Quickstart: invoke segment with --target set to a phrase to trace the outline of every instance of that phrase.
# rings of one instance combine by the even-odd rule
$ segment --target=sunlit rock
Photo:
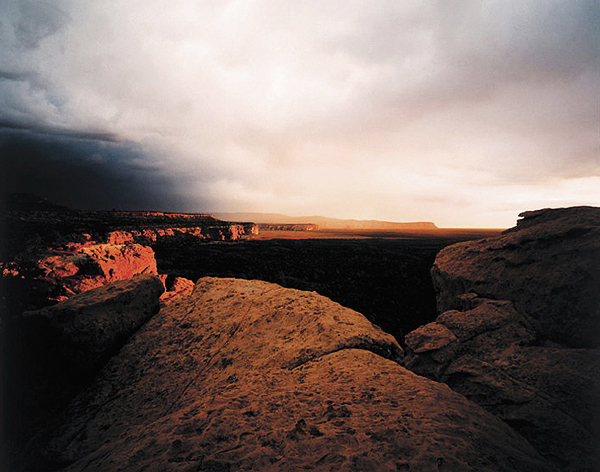
[[[54,431],[44,453],[47,461],[67,471],[218,470],[287,471],[291,470],[346,471],[448,470],[455,471],[553,471],[525,440],[487,412],[445,386],[413,374],[399,365],[403,353],[396,341],[359,314],[316,294],[287,289],[267,282],[208,278],[199,280],[190,297],[178,299],[152,318],[104,368],[93,385],[70,405],[61,428]]]
[[[600,248],[600,208],[590,207],[576,207],[525,212],[515,228],[508,230],[500,237],[457,244],[444,249],[438,255],[432,271],[433,281],[438,293],[438,311],[442,312],[457,308],[459,296],[472,291],[482,297],[499,300],[510,300],[518,311],[532,317],[537,323],[537,333],[554,341],[576,347],[590,347],[600,345]]]
[[[562,471],[596,471],[600,460],[600,403],[600,351],[584,347],[598,346],[598,328],[600,321],[600,209],[587,207],[525,212],[517,226],[497,238],[457,244],[444,249],[438,254],[432,272],[440,314],[435,321],[407,335],[405,365],[417,373],[448,384],[452,389],[479,404],[503,420],[526,438],[540,453]],[[452,334],[458,340],[450,352],[444,351]]]

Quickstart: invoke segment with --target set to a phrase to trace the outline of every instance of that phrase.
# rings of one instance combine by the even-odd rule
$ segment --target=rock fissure
[[[384,359],[389,360],[398,364],[401,365],[401,360],[397,357],[399,356],[389,352],[389,346],[379,346],[359,341],[355,343],[350,343],[346,345],[338,347],[329,351],[316,354],[308,359],[299,359],[290,363],[282,367],[286,369],[291,370],[299,368],[307,364],[320,360],[329,355],[345,350],[363,350],[374,354]]]

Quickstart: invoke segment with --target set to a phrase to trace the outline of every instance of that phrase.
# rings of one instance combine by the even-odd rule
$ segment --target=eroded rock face
[[[597,329],[600,317],[600,208],[582,207],[524,213],[517,226],[497,238],[458,244],[446,248],[439,253],[431,273],[438,292],[438,307],[441,313],[434,322],[419,328],[406,336],[406,366],[414,372],[445,383],[508,423],[527,439],[545,457],[562,471],[596,471],[600,460],[600,382],[600,350],[583,346],[598,346]]]
[[[525,212],[516,227],[505,232],[501,237],[457,244],[446,248],[439,253],[432,271],[433,282],[437,292],[438,312],[459,308],[460,303],[459,296],[471,292],[485,298],[511,301],[519,312],[529,315],[535,321],[538,334],[556,342],[574,347],[599,347],[600,340],[600,208],[590,207],[576,207]]]
[[[120,280],[126,280],[137,275],[144,274],[157,275],[157,268],[153,250],[148,247],[137,244],[94,244],[80,247],[72,253],[65,252],[61,254],[48,256],[39,261],[38,265],[43,271],[45,277],[52,279],[62,286],[68,295],[76,294],[97,287]]]
[[[177,299],[182,297],[189,296],[192,292],[194,287],[194,283],[190,280],[185,278],[179,277],[175,277],[172,283],[167,286],[166,282],[168,277],[164,277],[163,282],[167,289],[160,297],[161,304],[166,305],[171,303]],[[163,278],[163,276],[161,276],[161,281]]]
[[[144,323],[153,315],[158,312],[160,296],[164,290],[162,282],[156,277],[149,275],[141,275],[130,279],[117,282],[85,292],[52,306],[36,311],[26,313],[24,317],[27,329],[34,337],[28,341],[33,344],[43,337],[43,343],[59,356],[57,362],[75,374],[87,374],[94,371]]]
[[[13,316],[19,316],[23,311],[39,309],[57,302],[65,300],[77,294],[121,280],[126,280],[140,274],[157,275],[157,267],[153,249],[149,247],[131,243],[123,244],[95,244],[92,240],[84,243],[71,243],[60,250],[48,248],[42,257],[22,260],[1,265],[2,275],[0,282],[6,288],[5,292],[12,305]]]
[[[600,351],[593,349],[574,349],[536,345],[537,339],[529,321],[515,310],[510,302],[471,298],[471,310],[464,306],[464,311],[454,310],[442,313],[434,322],[419,328],[406,336],[406,352],[405,365],[414,372],[448,384],[452,389],[479,404],[513,427],[521,434],[543,455],[563,471],[595,471],[600,459],[598,448],[600,411],[598,403],[600,396]]]
[[[162,470],[259,470],[386,471],[409,470],[436,471],[553,471],[528,444],[506,425],[445,386],[417,376],[399,365],[403,352],[395,340],[358,314],[314,293],[302,292],[259,281],[208,278],[199,280],[191,296],[176,300],[150,320],[105,367],[96,382],[70,405],[65,422],[46,448],[46,456],[65,471]]]

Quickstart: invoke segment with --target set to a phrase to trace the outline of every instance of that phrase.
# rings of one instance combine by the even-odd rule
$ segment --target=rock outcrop
[[[58,362],[66,369],[76,375],[93,373],[144,323],[159,310],[159,298],[164,290],[162,282],[156,277],[149,275],[142,275],[126,280],[120,281],[85,292],[52,306],[37,311],[24,313],[25,329],[32,334],[28,342],[39,343],[39,339],[43,338],[42,344],[48,347],[59,358]]]
[[[137,329],[159,310],[159,297],[164,289],[161,281],[154,276],[141,275],[125,281],[120,281],[76,295],[70,299],[39,311],[27,313],[23,316],[4,318],[0,331],[2,352],[2,425],[0,463],[0,470],[45,470],[34,466],[16,467],[20,464],[5,464],[10,455],[28,457],[33,451],[20,451],[32,438],[42,425],[59,417],[60,413],[77,392],[89,383],[105,362],[112,357]],[[4,449],[9,443],[15,448],[10,454]]]
[[[600,245],[600,208],[590,207],[574,207],[524,212],[516,227],[505,232],[501,237],[453,245],[441,251],[437,257],[432,272],[433,281],[438,293],[437,299],[439,312],[457,308],[460,303],[458,297],[465,293],[473,292],[484,298],[512,301],[518,311],[529,315],[535,320],[537,333],[553,341],[573,347],[600,347]]]
[[[208,214],[196,214],[140,211],[104,211],[74,210],[52,204],[46,200],[31,195],[9,194],[0,196],[0,227],[5,228],[0,247],[0,263],[5,263],[12,260],[21,253],[35,247],[60,248],[75,241],[84,241],[83,234],[98,244],[107,243],[113,244],[136,243],[147,245],[159,239],[184,237],[212,241],[235,240],[257,231],[257,226],[252,223],[232,223],[219,220]]]
[[[125,280],[140,274],[158,275],[153,247],[157,244],[185,249],[191,243],[199,241],[234,241],[258,231],[257,225],[250,223],[232,223],[219,220],[208,214],[192,214],[139,211],[90,211],[72,210],[31,195],[10,194],[0,197],[0,226],[4,229],[0,243],[0,312],[11,317],[19,317],[23,311],[37,309],[66,299],[76,294],[120,280]]]
[[[141,274],[157,275],[157,268],[153,250],[149,247],[138,244],[93,244],[80,247],[71,253],[67,251],[56,251],[55,254],[44,257],[38,262],[38,266],[43,272],[44,277],[51,279],[62,287],[62,299],[75,294],[121,280],[126,280]]]
[[[84,243],[70,243],[62,249],[44,249],[41,257],[22,258],[17,262],[1,265],[2,304],[10,315],[17,317],[24,311],[39,309],[57,302],[63,301],[77,294],[121,280],[127,280],[140,274],[157,275],[157,267],[154,252],[150,247],[132,243],[124,244],[95,244],[92,240]]]
[[[315,224],[259,224],[258,226],[259,230],[264,231],[316,231],[320,228]]]
[[[525,440],[496,418],[444,385],[418,376],[398,365],[403,352],[395,340],[357,313],[316,294],[287,289],[266,282],[208,278],[198,281],[191,296],[174,301],[139,330],[101,372],[95,383],[73,401],[60,428],[52,433],[45,449],[45,459],[63,471],[164,470],[186,470],[209,471],[252,470],[391,471],[403,470],[498,471],[553,471]]]
[[[167,289],[160,297],[161,304],[166,305],[182,297],[189,296],[192,292],[194,287],[194,283],[188,279],[180,277],[174,277],[172,281],[170,281],[168,276],[164,278],[163,283]]]
[[[600,275],[600,208],[570,208],[525,213],[517,226],[497,238],[458,244],[444,249],[438,255],[432,273],[438,292],[438,308],[441,313],[434,322],[420,327],[405,337],[406,351],[405,365],[414,372],[448,384],[452,389],[477,403],[506,422],[526,438],[537,450],[560,470],[573,472],[596,471],[600,460],[600,350],[584,347],[597,345]]]

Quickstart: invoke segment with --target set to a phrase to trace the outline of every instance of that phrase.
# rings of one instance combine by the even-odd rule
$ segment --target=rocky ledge
[[[50,308],[27,314],[11,335],[6,366],[10,366],[6,416],[13,443],[2,455],[1,470],[72,471],[156,470],[195,471],[272,470],[367,471],[596,471],[599,461],[598,446],[600,356],[594,336],[598,315],[599,248],[600,208],[575,208],[527,212],[517,226],[496,238],[454,245],[440,252],[431,273],[438,289],[439,317],[406,336],[404,352],[395,339],[357,313],[315,293],[288,289],[262,281],[202,278],[195,284],[180,278],[170,282],[174,290],[165,298],[161,282],[151,272],[115,283],[105,277],[111,271],[96,262],[108,284],[76,294]],[[77,260],[47,259],[45,268],[69,278]],[[83,243],[77,256],[93,258],[112,250]]]
[[[191,241],[234,241],[259,230],[253,223],[233,223],[221,221],[207,214],[190,214],[155,212],[109,211],[85,211],[73,210],[53,204],[44,199],[30,195],[11,194],[3,196],[0,208],[0,274],[1,312],[10,316],[20,316],[23,311],[37,309],[69,298],[76,294],[120,280],[126,280],[140,274],[157,275],[157,266],[152,245],[157,242],[184,247]]]
[[[46,247],[61,248],[74,243],[85,243],[92,240],[98,243],[120,244],[129,243],[148,244],[162,238],[185,237],[198,238],[209,241],[235,240],[257,231],[257,225],[250,223],[235,223],[218,220],[209,214],[198,214],[140,211],[105,211],[75,210],[53,204],[45,199],[31,195],[21,194],[5,194],[0,197],[0,228],[3,233],[3,239],[0,249],[0,261],[4,262],[9,261],[23,251],[38,247]]]
[[[316,294],[289,289],[261,281],[207,278],[199,280],[190,296],[176,300],[145,324],[100,372],[93,383],[70,403],[60,425],[51,428],[40,442],[41,459],[35,466],[67,471],[161,470],[220,471],[246,470],[395,471],[399,470],[510,471],[547,471],[554,470],[510,427],[446,386],[411,373],[400,365],[402,350],[395,340],[358,314]]]
[[[600,208],[590,207],[573,207],[569,208],[541,210],[522,213],[516,227],[506,231],[501,237],[457,244],[442,250],[437,257],[432,272],[433,281],[438,294],[437,299],[439,312],[461,307],[461,295],[467,293],[476,293],[481,297],[500,300],[511,300],[518,311],[528,314],[535,323],[538,334],[556,342],[574,347],[600,347],[600,242]]]
[[[432,274],[438,293],[437,299],[440,316],[434,321],[406,335],[406,366],[417,373],[447,384],[454,390],[482,406],[518,431],[550,462],[563,471],[596,471],[600,461],[600,358],[598,330],[600,318],[600,208],[581,207],[526,212],[516,226],[497,238],[457,244],[444,249],[437,256]]]

